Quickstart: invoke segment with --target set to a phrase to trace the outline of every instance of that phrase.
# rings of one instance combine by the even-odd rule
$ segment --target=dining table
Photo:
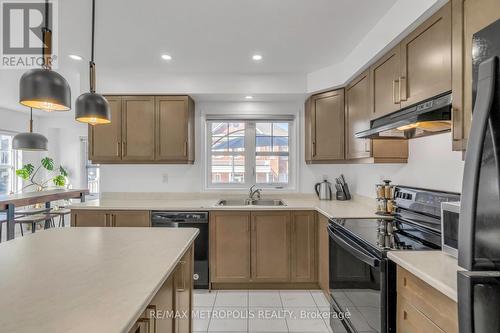
[[[40,204],[44,204],[47,209],[51,209],[51,202],[61,200],[78,199],[82,202],[85,202],[85,196],[90,193],[88,189],[49,189],[51,190],[38,191],[15,194],[4,195],[0,195],[0,212],[2,211],[6,212],[7,222],[7,240],[12,240],[15,236],[15,211],[16,207],[20,207]]]

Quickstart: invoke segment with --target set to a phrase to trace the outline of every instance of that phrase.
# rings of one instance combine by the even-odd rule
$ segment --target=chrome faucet
[[[261,193],[262,189],[253,189],[257,186],[256,185],[252,185],[250,188],[249,193],[249,201],[261,200]],[[258,198],[256,199],[255,200],[255,195]]]

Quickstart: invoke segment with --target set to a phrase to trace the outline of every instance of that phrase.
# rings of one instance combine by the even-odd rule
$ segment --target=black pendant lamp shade
[[[20,80],[20,103],[28,107],[39,109],[46,111],[67,111],[71,109],[71,91],[68,83],[63,76],[58,73],[51,70],[52,37],[52,33],[49,27],[49,11],[48,0],[45,1],[45,28],[43,28],[43,39],[44,45],[42,54],[44,59],[43,68],[30,70],[23,74]]]
[[[75,110],[75,119],[80,122],[87,123],[91,125],[106,124],[111,122],[111,114],[109,105],[106,99],[102,95],[95,93],[95,83],[96,79],[94,58],[95,12],[95,0],[92,0],[92,39],[90,67],[90,92],[80,95],[76,101]]]
[[[12,148],[16,150],[29,151],[48,151],[48,141],[46,137],[42,135],[37,133],[33,133],[33,129],[32,108],[30,111],[30,119],[29,132],[25,133],[21,133],[14,136],[12,143]]]
[[[25,106],[48,111],[68,111],[71,107],[71,93],[69,85],[65,79],[60,74],[49,69],[32,69],[23,74],[20,81],[20,103]]]

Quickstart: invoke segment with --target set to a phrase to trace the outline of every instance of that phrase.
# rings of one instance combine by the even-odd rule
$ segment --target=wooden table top
[[[0,210],[6,210],[8,204],[13,204],[18,207],[59,200],[74,198],[79,198],[81,194],[88,194],[90,190],[86,189],[52,189],[54,190],[39,191],[9,195],[0,195]]]

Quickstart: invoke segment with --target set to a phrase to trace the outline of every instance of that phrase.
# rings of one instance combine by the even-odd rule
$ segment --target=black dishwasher
[[[194,243],[194,274],[193,276],[195,289],[209,289],[209,235],[208,212],[189,212],[167,211],[153,211],[151,215],[151,221],[152,227],[181,228],[195,228],[199,229],[199,234]]]

